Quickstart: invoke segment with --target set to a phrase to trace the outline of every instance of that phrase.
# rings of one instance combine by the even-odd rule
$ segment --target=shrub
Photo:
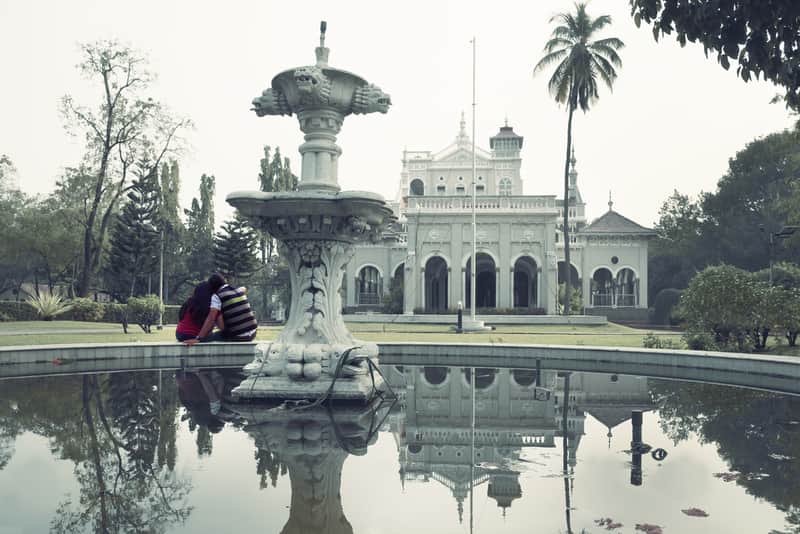
[[[104,316],[104,309],[103,304],[94,301],[88,298],[75,298],[68,302],[72,307],[72,319],[78,321],[83,321],[98,322],[102,320]]]
[[[579,288],[572,286],[570,294],[570,315],[583,314],[583,307],[582,294]],[[558,310],[559,314],[563,313],[563,308],[564,304],[566,283],[560,283],[558,289]]]
[[[788,289],[800,289],[800,266],[789,262],[778,262],[773,265],[773,281],[774,285]],[[767,268],[755,273],[756,277],[761,281],[768,282],[770,270]]]
[[[381,312],[389,314],[398,314],[403,313],[404,295],[403,287],[399,284],[393,284],[389,292],[383,295],[382,300],[383,307]]]
[[[680,300],[681,294],[680,290],[672,288],[666,288],[659,291],[654,300],[653,317],[652,321],[656,324],[667,325],[673,325],[678,322],[676,316],[680,314],[673,313]]]
[[[128,322],[133,322],[139,325],[145,333],[150,333],[152,325],[157,323],[161,310],[161,306],[159,298],[154,295],[150,295],[143,297],[133,297],[128,300],[127,306],[127,318]]]
[[[107,303],[103,305],[104,310],[103,321],[115,323],[118,322],[123,326],[124,333],[128,334],[128,310],[126,305],[118,303]]]
[[[36,310],[32,305],[25,301],[2,301],[0,304],[0,311],[9,317],[8,321],[21,321],[38,320],[38,315]]]
[[[44,293],[30,297],[25,301],[35,309],[37,314],[42,320],[49,321],[71,309],[71,305],[64,302],[61,296],[57,294]]]
[[[709,351],[720,350],[715,341],[713,336],[707,333],[686,331],[683,335],[682,338],[688,349],[693,350],[698,350]]]
[[[663,338],[656,336],[650,331],[642,340],[642,344],[644,348],[667,349],[675,349],[680,348],[680,345],[675,342],[671,339],[667,338]]]
[[[2,311],[0,311],[0,322],[7,322],[12,321],[12,317]]]
[[[778,296],[780,300],[779,311],[775,327],[783,333],[788,342],[789,346],[796,346],[796,342],[800,331],[800,289],[779,290]]]
[[[712,335],[716,344],[722,346],[737,345],[739,350],[744,350],[745,340],[749,338],[756,327],[752,311],[760,304],[756,287],[759,283],[751,273],[728,265],[721,265],[707,268],[695,276],[681,295],[680,304],[680,312],[686,323],[687,330],[693,333],[704,333]]]

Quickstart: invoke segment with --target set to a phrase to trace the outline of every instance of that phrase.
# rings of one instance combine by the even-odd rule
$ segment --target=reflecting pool
[[[0,533],[157,532],[407,533],[411,532],[552,533],[800,533],[800,401],[797,397],[762,391],[623,375],[549,370],[400,366],[382,366],[395,395],[366,407],[289,405],[270,410],[261,405],[227,403],[229,389],[240,382],[237,369],[215,368],[72,375],[0,381]]]

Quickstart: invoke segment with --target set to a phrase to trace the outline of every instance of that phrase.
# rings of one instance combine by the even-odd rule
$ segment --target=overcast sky
[[[249,104],[284,69],[313,63],[320,19],[328,20],[327,45],[331,48],[330,65],[357,73],[390,94],[394,104],[387,115],[348,116],[338,140],[343,150],[339,171],[342,188],[373,191],[393,199],[398,187],[402,150],[440,150],[455,139],[462,110],[470,117],[472,36],[477,36],[477,143],[485,148],[505,118],[524,139],[522,175],[526,194],[558,194],[562,182],[566,113],[553,102],[546,89],[548,73],[533,77],[532,70],[550,33],[549,17],[573,6],[566,0],[483,2],[427,0],[398,2],[312,1],[241,1],[237,2],[72,0],[68,2],[0,0],[0,63],[2,70],[0,109],[0,153],[9,154],[18,169],[19,184],[26,192],[48,194],[63,168],[81,160],[82,142],[65,134],[59,111],[60,96],[70,93],[82,102],[93,103],[93,91],[74,69],[80,58],[78,43],[114,37],[146,53],[157,79],[151,90],[153,97],[194,121],[195,129],[188,133],[189,148],[180,156],[184,207],[197,192],[201,172],[217,176],[217,223],[232,212],[223,199],[230,191],[257,188],[257,173],[263,145],[280,146],[299,174],[298,145],[303,141],[295,117],[256,117]],[[599,103],[587,115],[577,114],[574,127],[580,186],[591,219],[605,212],[610,189],[616,210],[644,225],[654,224],[659,206],[674,188],[692,195],[714,189],[730,158],[750,140],[787,127],[792,122],[783,106],[768,103],[780,91],[769,83],[745,83],[704,56],[698,44],[681,49],[671,38],[656,44],[649,27],[635,28],[627,0],[594,0],[588,5],[591,15],[610,14],[614,22],[604,36],[618,36],[628,45],[621,52],[623,65],[613,92],[603,89]]]

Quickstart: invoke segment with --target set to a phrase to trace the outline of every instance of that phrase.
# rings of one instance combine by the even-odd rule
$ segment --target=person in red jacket
[[[179,312],[179,322],[176,328],[176,340],[191,344],[200,341],[215,341],[219,336],[211,333],[215,324],[222,330],[222,317],[218,310],[211,310],[211,301],[214,290],[208,282],[202,282],[196,286],[191,296],[182,306]]]

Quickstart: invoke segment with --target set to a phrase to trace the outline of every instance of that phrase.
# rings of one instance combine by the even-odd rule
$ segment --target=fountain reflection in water
[[[308,399],[327,395],[332,398],[366,401],[380,387],[381,377],[374,372],[378,351],[376,344],[357,342],[348,331],[341,316],[340,292],[343,269],[353,254],[355,243],[377,240],[387,224],[394,220],[393,212],[379,195],[363,192],[341,192],[338,182],[338,160],[342,151],[335,141],[345,117],[351,114],[386,113],[391,103],[389,95],[357,75],[328,66],[329,49],[325,45],[326,25],[323,21],[315,64],[287,70],[274,77],[271,86],[252,102],[257,115],[296,115],[306,140],[299,148],[303,161],[298,192],[233,192],[226,200],[242,214],[279,241],[279,251],[289,264],[292,297],[290,317],[277,340],[263,350],[245,370],[251,375],[233,392],[237,398]]]

